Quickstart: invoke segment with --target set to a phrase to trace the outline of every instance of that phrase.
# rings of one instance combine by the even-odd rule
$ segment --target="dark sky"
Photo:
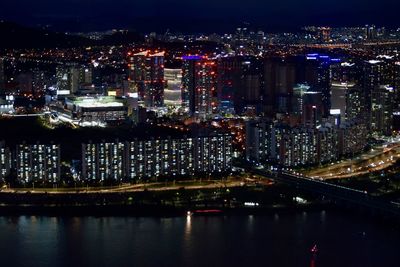
[[[374,23],[380,26],[395,27],[400,26],[398,15],[400,11],[400,0],[278,0],[272,1],[266,0],[130,0],[0,0],[0,18],[29,25],[50,24],[57,30],[84,30],[101,30],[116,27],[132,28],[142,31],[163,31],[169,28],[173,30],[200,32],[215,32],[230,31],[243,21],[249,22],[256,28],[272,30],[294,29],[308,24],[339,26],[348,26],[370,24]]]

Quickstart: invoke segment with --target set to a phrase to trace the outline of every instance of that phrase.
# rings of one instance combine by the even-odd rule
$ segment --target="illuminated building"
[[[271,151],[271,131],[272,123],[267,121],[248,121],[246,124],[246,158],[248,161],[263,162],[267,161],[270,157]]]
[[[164,101],[165,105],[176,106],[181,106],[182,104],[182,70],[180,69],[164,69],[164,79],[166,83],[166,87],[164,90]]]
[[[346,117],[348,120],[361,119],[365,113],[364,114],[365,106],[365,100],[363,92],[358,88],[353,88],[346,91]]]
[[[115,142],[103,142],[98,144],[94,144],[90,143],[82,145],[82,163],[82,173],[85,180],[98,180],[102,181],[109,180],[120,180],[125,177],[125,168],[124,164],[125,154],[125,144],[117,141]]]
[[[365,28],[365,37],[367,40],[371,40],[376,39],[377,35],[377,30],[375,25],[366,25]]]
[[[326,43],[330,42],[331,38],[331,30],[333,30],[329,27],[319,27],[318,30],[318,36],[320,41],[324,43]]]
[[[69,91],[71,95],[72,94],[76,93],[78,91],[80,82],[80,69],[76,67],[66,66],[60,66],[56,68],[56,74],[57,86],[58,90],[65,91]]]
[[[259,111],[261,93],[262,75],[262,62],[254,57],[248,56],[239,56],[235,57],[223,57],[218,60],[218,67],[217,92],[219,104],[219,111],[223,114],[241,114],[245,112],[247,107],[256,107]]]
[[[217,67],[216,62],[207,58],[198,56],[186,56],[181,59],[183,59],[182,76],[183,74],[182,83],[182,90],[183,106],[189,108],[189,113],[194,116],[204,119],[215,113],[218,106],[216,90],[217,74],[216,75]]]
[[[4,59],[2,58],[0,58],[0,97],[5,94],[5,78],[4,63]]]
[[[22,182],[57,182],[60,178],[60,146],[55,144],[39,144],[41,143],[31,144],[24,143],[17,145],[16,150],[16,156],[17,178]]]
[[[289,167],[293,167],[320,164],[336,161],[341,157],[352,155],[359,153],[364,149],[367,143],[367,130],[365,124],[355,120],[342,122],[339,126],[328,122],[324,123],[316,128],[307,126],[293,126],[276,122],[258,121],[248,122],[246,126],[246,158],[248,162],[271,163]]]
[[[291,109],[291,113],[297,116],[302,117],[304,106],[304,94],[310,90],[310,86],[309,86],[305,84],[297,84],[293,89],[292,102]]]
[[[232,136],[227,134],[210,134],[208,135],[196,135],[191,137],[175,138],[170,137],[166,138],[152,138],[145,140],[135,139],[131,141],[90,143],[82,145],[82,170],[83,178],[89,180],[99,180],[103,181],[107,179],[118,180],[128,179],[131,180],[138,180],[146,178],[156,178],[162,176],[167,177],[192,175],[197,173],[202,174],[227,172],[231,170],[233,153],[232,148]]]
[[[347,117],[346,116],[347,104],[346,98],[349,94],[348,92],[353,90],[355,84],[347,83],[348,82],[344,82],[342,83],[332,83],[331,88],[331,109],[340,110],[340,116],[343,118]]]
[[[339,156],[344,157],[349,156],[353,156],[363,151],[367,144],[367,140],[368,132],[366,125],[362,121],[356,120],[347,120],[349,121],[342,122],[339,128],[339,132],[338,137],[339,138],[338,143]]]
[[[159,107],[163,106],[164,102],[164,52],[154,53],[149,52],[151,51],[144,51],[130,56],[130,72],[129,77],[134,83],[137,89],[139,96],[139,100],[144,102],[145,107],[150,108],[155,107]]]
[[[0,142],[0,180],[3,181],[7,175],[9,175],[11,167],[11,154],[9,150],[5,145],[5,144],[4,140],[3,142]]]
[[[325,123],[320,127],[318,129],[318,144],[317,148],[318,160],[319,163],[325,163],[334,161],[338,159],[338,153],[339,155],[338,146],[338,132],[336,126],[329,123]]]
[[[304,127],[291,127],[283,125],[273,126],[271,140],[272,151],[271,156],[272,161],[284,166],[293,166],[312,165],[318,163],[317,144],[318,135],[315,129]]]
[[[285,113],[289,112],[291,104],[291,99],[292,91],[297,81],[296,76],[296,63],[295,59],[271,58],[265,61],[264,68],[264,87],[261,89],[265,92],[263,93],[264,103],[264,109],[270,113],[273,112]]]
[[[315,127],[320,124],[323,112],[322,93],[318,92],[310,91],[308,91],[303,93],[303,105],[302,120],[303,124],[308,126],[311,127]]]
[[[306,74],[305,81],[312,87],[314,91],[320,92],[322,97],[322,109],[321,113],[323,117],[327,117],[331,108],[331,70],[336,66],[340,65],[341,60],[339,59],[332,58],[329,56],[315,53],[306,55]]]
[[[63,108],[52,106],[53,111],[58,112],[60,118],[68,121],[72,121],[77,123],[83,126],[86,124],[90,125],[92,123],[106,123],[111,122],[122,121],[126,119],[128,115],[128,108],[123,100],[115,97],[106,96],[102,96],[98,97],[69,97],[65,99],[65,104]]]
[[[393,100],[394,92],[392,87],[380,86],[379,88],[375,88],[372,92],[372,97],[371,102],[372,100],[371,113],[371,130],[376,133],[387,135],[391,135],[392,127],[392,117],[393,113],[392,109],[393,105]]]

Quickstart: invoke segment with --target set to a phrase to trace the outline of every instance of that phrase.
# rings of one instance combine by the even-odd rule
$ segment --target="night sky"
[[[174,31],[193,32],[215,32],[232,31],[239,23],[244,21],[249,22],[256,28],[267,30],[293,30],[305,25],[355,26],[375,23],[379,26],[394,27],[400,26],[400,21],[398,15],[400,8],[400,0],[278,0],[274,1],[266,0],[145,0],[138,1],[133,0],[0,0],[0,18],[28,25],[49,24],[58,30],[83,31],[108,29],[121,27],[135,29],[139,31],[164,31],[169,28]]]

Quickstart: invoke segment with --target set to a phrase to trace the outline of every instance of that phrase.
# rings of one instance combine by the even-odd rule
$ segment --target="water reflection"
[[[192,216],[191,214],[187,214],[186,219],[185,229],[184,234],[184,239],[185,241],[189,241],[191,237],[192,227]]]

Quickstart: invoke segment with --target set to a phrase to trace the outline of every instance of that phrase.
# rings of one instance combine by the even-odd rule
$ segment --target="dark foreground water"
[[[112,217],[97,218],[93,217],[37,217],[31,216],[9,217],[0,217],[0,266],[178,266],[312,266],[310,248],[316,243],[320,249],[314,266],[375,266],[379,267],[400,266],[400,230],[392,225],[372,221],[359,215],[353,215],[330,212],[307,212],[250,216],[243,215],[237,216],[156,218]]]

